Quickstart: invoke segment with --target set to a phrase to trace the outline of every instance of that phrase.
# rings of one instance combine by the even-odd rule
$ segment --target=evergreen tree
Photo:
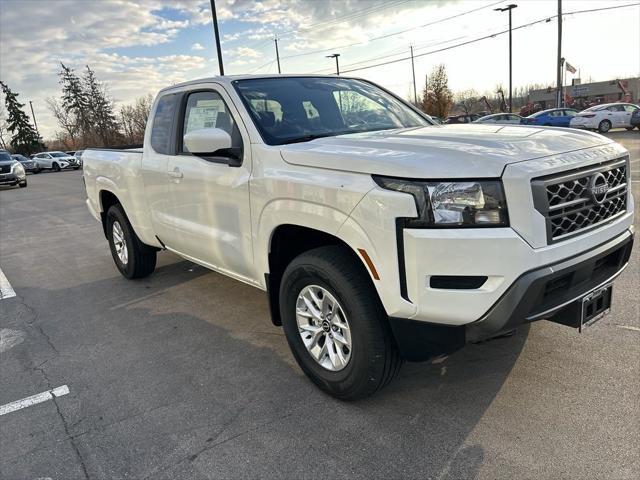
[[[66,66],[60,62],[61,68],[59,75],[59,82],[62,87],[61,107],[68,117],[72,118],[75,125],[75,131],[79,132],[83,137],[89,135],[91,128],[91,124],[88,112],[88,102],[86,92],[84,91],[81,79],[77,76],[72,68]]]
[[[113,103],[106,93],[106,89],[104,85],[98,81],[93,70],[87,64],[83,79],[83,89],[88,109],[88,114],[94,131],[104,146],[114,142],[117,138],[119,133],[117,119]]]
[[[5,104],[7,112],[7,129],[11,134],[10,144],[16,153],[27,155],[41,151],[44,147],[40,140],[37,132],[32,125],[28,116],[23,110],[24,104],[20,103],[18,99],[18,94],[13,92],[5,83],[0,81],[0,86],[5,97]]]

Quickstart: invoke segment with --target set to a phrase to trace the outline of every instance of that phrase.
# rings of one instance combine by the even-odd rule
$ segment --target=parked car
[[[20,162],[16,160],[5,150],[0,150],[0,185],[17,185],[21,188],[27,187],[26,171]]]
[[[38,172],[44,169],[50,169],[54,171],[59,171],[65,169],[73,169],[77,170],[79,167],[74,157],[72,157],[63,152],[57,151],[50,152],[43,152],[36,154],[33,158],[37,161],[38,165],[37,170]]]
[[[74,155],[79,166],[81,168],[83,164],[82,159],[83,150],[79,150],[75,152],[75,155]]]
[[[128,150],[86,150],[83,156],[87,206],[106,236],[116,268],[128,279],[145,277],[155,271],[157,252],[164,249],[267,292],[273,324],[282,325],[292,353],[305,374],[320,388],[341,399],[360,398],[377,392],[398,373],[402,360],[422,361],[463,348],[465,343],[490,339],[533,321],[544,319],[582,329],[601,318],[611,307],[613,281],[627,265],[633,244],[634,202],[629,189],[629,152],[609,138],[577,130],[524,127],[505,129],[479,124],[439,128],[410,104],[368,81],[344,77],[277,76],[216,77],[179,84],[160,90],[150,114],[143,148]],[[349,121],[340,111],[349,107]]]
[[[567,108],[554,108],[540,111],[522,119],[520,124],[527,125],[551,126],[558,127],[569,127],[571,119],[579,112],[575,109]]]
[[[20,154],[12,154],[12,158],[20,162],[24,168],[26,172],[38,173],[38,169],[37,162],[34,160],[26,157]]]
[[[492,114],[481,117],[474,121],[473,123],[501,124],[520,124],[522,118],[520,115],[509,113],[499,113],[495,114]]]
[[[448,116],[443,123],[447,124],[451,124],[470,123],[481,117],[477,114],[464,114],[462,115],[456,115]]]
[[[628,103],[611,103],[598,105],[588,108],[577,114],[571,121],[571,127],[584,129],[597,130],[601,133],[606,133],[612,128],[623,128],[632,129],[631,121],[632,115],[639,107],[636,105]]]
[[[640,108],[634,110],[632,114],[630,123],[632,128],[637,127],[639,131],[640,129]]]

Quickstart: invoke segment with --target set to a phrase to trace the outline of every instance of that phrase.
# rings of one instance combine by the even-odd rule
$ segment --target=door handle
[[[177,178],[175,179],[183,178],[183,174],[181,170],[177,167],[174,167],[174,169],[167,172],[168,176],[172,178]]]

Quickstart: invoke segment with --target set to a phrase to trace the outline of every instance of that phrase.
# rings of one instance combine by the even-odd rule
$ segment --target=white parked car
[[[396,375],[403,360],[421,361],[462,348],[467,343],[490,339],[533,321],[544,319],[581,329],[601,318],[611,306],[613,282],[626,266],[632,249],[634,204],[629,185],[629,153],[620,145],[596,133],[557,128],[471,124],[438,126],[408,103],[366,80],[332,76],[222,76],[175,85],[160,91],[152,107],[142,150],[86,150],[83,156],[88,210],[102,226],[117,269],[128,279],[145,277],[155,270],[157,251],[165,250],[267,292],[273,324],[282,325],[293,355],[306,375],[322,389],[342,399],[360,398],[377,392]]]
[[[72,169],[77,170],[80,166],[74,157],[64,152],[58,151],[52,151],[50,152],[42,152],[33,156],[33,158],[37,163],[38,172],[44,169],[50,169],[54,171],[59,171],[65,169]]]
[[[631,124],[631,119],[633,112],[639,108],[637,105],[626,103],[612,103],[593,106],[578,113],[570,120],[570,127],[594,130],[597,130],[601,133],[606,133],[612,128],[625,128],[630,130],[634,128]]]
[[[474,121],[473,123],[500,124],[513,124],[517,125],[521,123],[522,116],[510,113],[498,113],[484,116]]]

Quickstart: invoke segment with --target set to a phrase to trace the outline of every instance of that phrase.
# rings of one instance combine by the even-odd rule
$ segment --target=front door
[[[181,101],[182,106],[176,130],[176,144],[177,154],[169,157],[167,165],[168,198],[169,206],[168,210],[172,231],[163,240],[168,247],[188,257],[229,274],[251,282],[258,280],[254,278],[249,192],[249,181],[251,170],[250,143],[243,126],[238,125],[236,120],[239,116],[226,92],[219,86],[212,84],[207,88],[185,93]],[[242,150],[242,165],[230,166],[228,158],[195,156],[188,152],[182,141],[183,136],[190,131],[203,128],[218,128],[226,131],[232,138],[232,147]]]

